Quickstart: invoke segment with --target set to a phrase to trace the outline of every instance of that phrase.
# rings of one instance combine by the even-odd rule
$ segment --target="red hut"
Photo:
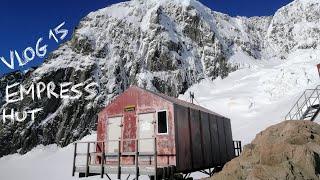
[[[151,177],[156,178],[160,176],[165,177],[171,176],[175,173],[188,173],[206,169],[210,172],[204,171],[210,175],[213,173],[210,168],[219,169],[228,161],[235,157],[235,151],[230,122],[230,119],[224,117],[207,109],[197,105],[158,93],[143,89],[135,86],[131,86],[99,113],[97,132],[97,142],[84,142],[88,144],[87,153],[87,159],[85,167],[76,165],[77,147],[75,151],[74,172],[79,172],[86,176],[97,174],[118,174],[118,178],[123,174],[149,175]],[[91,152],[90,147],[90,143],[94,143],[95,151]]]

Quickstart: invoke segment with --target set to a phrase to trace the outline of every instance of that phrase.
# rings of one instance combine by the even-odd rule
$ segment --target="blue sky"
[[[59,43],[48,39],[49,30],[52,29],[61,23],[65,22],[64,28],[69,30],[68,36],[63,41],[69,40],[75,27],[81,19],[83,17],[90,12],[121,1],[122,0],[62,0],[48,1],[30,0],[26,1],[22,0],[0,0],[0,57],[3,57],[10,62],[10,51],[15,50],[21,55],[26,48],[29,47],[35,48],[38,39],[42,37],[43,41],[40,46],[47,44],[48,53],[57,48]],[[199,0],[204,4],[214,10],[235,16],[261,16],[272,15],[276,10],[292,1],[293,0]],[[35,58],[23,68],[27,69],[31,66],[36,66],[42,63],[45,58]],[[0,75],[9,70],[0,60]]]

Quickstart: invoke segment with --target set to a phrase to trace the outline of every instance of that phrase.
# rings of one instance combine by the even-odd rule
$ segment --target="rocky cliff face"
[[[230,180],[249,179],[255,180],[256,179],[281,179],[285,180],[298,179],[320,179],[320,125],[316,123],[308,121],[287,121],[270,127],[258,134],[251,144],[246,145],[241,155],[226,164],[221,172],[211,178],[212,179]]]
[[[56,143],[63,146],[82,137],[96,127],[97,112],[103,107],[115,96],[123,91],[132,84],[173,96],[183,93],[193,84],[204,78],[213,79],[219,77],[225,78],[231,72],[242,66],[242,62],[231,58],[239,53],[251,60],[259,60],[271,57],[284,57],[296,48],[316,48],[319,43],[319,2],[312,0],[298,0],[281,9],[272,17],[232,17],[211,10],[195,0],[167,0],[155,1],[133,0],[128,2],[117,4],[91,13],[82,19],[75,31],[71,40],[61,46],[51,54],[44,64],[26,74],[16,73],[3,77],[0,81],[0,100],[1,109],[13,107],[19,109],[26,107],[31,109],[40,106],[45,109],[39,114],[35,122],[28,120],[22,123],[0,123],[0,156],[18,151],[23,153],[40,143],[45,144]],[[21,102],[7,104],[3,98],[6,83],[20,82],[26,86],[40,81],[47,83],[52,81],[58,84],[62,82],[72,82],[76,84],[82,82],[97,82],[99,94],[93,101],[82,98],[78,100],[44,99],[34,101],[27,98]],[[308,36],[303,38],[299,35]]]
[[[319,5],[319,1],[315,0],[297,0],[280,9],[276,12],[268,28],[267,33],[265,40],[266,51],[265,52],[266,56],[268,56],[267,54],[274,56],[281,56],[282,59],[285,59],[289,53],[295,50],[300,49],[315,49],[319,47],[320,41],[320,26],[318,22],[320,18]]]

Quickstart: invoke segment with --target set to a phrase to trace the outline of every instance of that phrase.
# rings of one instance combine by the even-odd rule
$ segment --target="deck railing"
[[[90,165],[101,165],[101,170],[100,174],[102,179],[105,174],[110,180],[110,178],[105,172],[105,167],[108,158],[115,158],[116,156],[117,162],[117,176],[119,180],[121,176],[121,168],[122,164],[121,159],[123,157],[134,157],[134,161],[136,180],[139,176],[139,157],[150,157],[150,164],[152,167],[152,156],[153,158],[153,164],[155,175],[154,173],[155,180],[157,177],[157,172],[158,164],[157,159],[158,155],[157,150],[157,138],[141,138],[139,139],[125,139],[119,140],[97,141],[74,142],[74,148],[73,165],[72,176],[74,176],[76,171],[77,165],[77,158],[81,157],[85,157],[85,169],[84,176],[87,177],[90,175]],[[153,152],[143,152],[139,151],[139,142],[144,141],[148,141],[153,140]],[[135,142],[135,150],[132,152],[124,152],[120,144],[128,141]],[[108,152],[105,145],[112,142],[118,142],[118,152]],[[85,152],[79,152],[79,145],[85,145]]]
[[[310,107],[314,106],[315,105],[319,105],[320,101],[320,85],[319,85],[314,89],[309,89],[305,90],[290,110],[288,114],[285,116],[285,120],[301,120],[306,119],[306,112],[308,112]],[[311,116],[311,119],[309,120],[314,120],[315,116]]]
[[[233,141],[234,149],[235,157],[241,156],[240,155],[242,152],[242,148],[241,141]]]

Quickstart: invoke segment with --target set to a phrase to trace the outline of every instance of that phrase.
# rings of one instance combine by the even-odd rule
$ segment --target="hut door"
[[[108,134],[107,152],[110,153],[118,152],[119,150],[119,144],[118,144],[121,137],[121,123],[122,117],[111,117],[113,118],[108,118],[108,125],[107,130],[108,130],[107,134]]]
[[[154,150],[154,139],[153,141],[154,135],[154,113],[147,113],[143,114],[139,114],[138,117],[138,125],[139,129],[138,133],[139,141],[139,152],[153,152]]]

